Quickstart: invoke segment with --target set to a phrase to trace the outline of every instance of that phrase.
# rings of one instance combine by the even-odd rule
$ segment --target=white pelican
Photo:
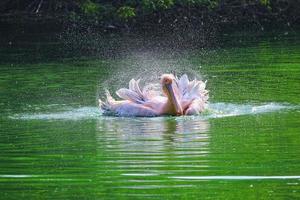
[[[205,88],[207,83],[196,79],[190,82],[186,74],[185,74],[179,79],[172,74],[162,74],[160,81],[162,88],[162,95],[157,94],[155,90],[148,90],[146,86],[142,91],[139,86],[139,80],[132,79],[129,83],[129,89],[125,88],[119,89],[116,93],[122,100],[118,101],[114,100],[107,89],[106,92],[107,100],[104,102],[99,99],[99,104],[105,115],[106,114],[120,116],[151,117],[165,115],[196,115],[202,112],[206,108],[208,97],[208,92]]]

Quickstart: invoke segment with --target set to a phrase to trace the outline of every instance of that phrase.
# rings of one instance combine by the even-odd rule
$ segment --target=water
[[[204,112],[197,116],[183,116],[180,118],[192,119],[190,118],[201,120],[205,119],[226,117],[243,115],[258,114],[268,112],[272,112],[281,110],[286,109],[295,109],[299,106],[283,105],[272,103],[261,105],[244,105],[224,103],[210,103],[208,107]],[[60,112],[39,113],[27,114],[15,114],[8,117],[12,119],[27,120],[32,120],[36,119],[41,120],[70,120],[93,119],[104,119],[109,118],[118,119],[118,117],[109,117],[104,114],[102,110],[97,107],[90,107],[70,108],[69,110]],[[152,119],[146,118],[145,121],[154,120]],[[62,109],[66,106],[62,105]],[[40,108],[35,108],[36,110]]]
[[[244,37],[235,36],[224,41],[224,47],[216,49],[192,51],[178,56],[169,56],[152,52],[132,53],[126,57],[111,59],[88,59],[53,61],[33,63],[2,63],[0,70],[0,184],[1,198],[6,199],[161,199],[294,199],[300,199],[300,95],[300,44],[298,36],[288,36],[282,38],[266,37],[251,41]],[[97,106],[97,97],[103,97],[104,87],[112,91],[122,86],[126,86],[130,78],[144,77],[145,82],[155,82],[161,72],[175,70],[179,73],[184,72],[208,80],[208,87],[211,96],[209,109],[199,116],[142,118],[123,118],[103,116]]]

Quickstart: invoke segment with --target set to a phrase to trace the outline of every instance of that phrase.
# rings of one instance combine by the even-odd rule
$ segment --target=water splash
[[[208,109],[207,111],[207,115],[203,117],[206,118],[218,118],[234,116],[257,114],[258,114],[270,112],[274,112],[285,109],[291,109],[296,107],[294,106],[284,104],[274,103],[270,103],[261,105],[241,104],[221,103],[212,103],[214,104],[210,104]]]
[[[202,120],[214,118],[220,118],[233,116],[248,115],[259,114],[263,113],[274,112],[286,109],[290,109],[297,108],[297,106],[294,106],[285,104],[273,103],[269,103],[261,105],[242,104],[220,103],[211,103],[205,113],[198,116],[191,116],[195,118]],[[79,108],[75,108],[65,111],[58,112],[40,113],[30,113],[16,114],[8,117],[12,119],[29,120],[71,120],[94,119],[99,119],[104,117],[102,113],[98,107],[81,107]],[[189,118],[189,116],[186,116],[181,119]]]
[[[10,117],[12,119],[31,120],[74,120],[91,119],[95,119],[101,116],[101,113],[98,107],[83,107],[79,108],[74,108],[67,111],[57,112],[51,113],[33,113],[17,114]]]

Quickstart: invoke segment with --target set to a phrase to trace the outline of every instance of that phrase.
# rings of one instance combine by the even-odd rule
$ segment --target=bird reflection
[[[104,166],[111,169],[113,165],[113,171],[121,176],[126,176],[126,180],[132,184],[135,182],[139,186],[140,182],[146,181],[143,187],[147,187],[147,179],[144,177],[156,176],[164,174],[183,175],[180,173],[186,173],[203,172],[208,166],[207,154],[209,153],[209,131],[210,125],[208,121],[194,117],[136,118],[101,117],[97,123],[97,141],[102,152],[105,151],[105,160],[102,160],[100,168]]]
[[[210,126],[209,122],[198,117],[170,117],[148,118],[131,118],[109,117],[102,117],[97,122],[97,130],[103,134],[99,134],[99,139],[102,140],[109,139],[122,144],[125,149],[131,147],[135,150],[148,150],[156,148],[158,150],[164,147],[163,143],[171,145],[179,142],[183,142],[186,144],[176,144],[179,145],[193,145],[193,143],[208,141],[209,137],[208,133]],[[145,146],[149,147],[151,149],[145,149]]]

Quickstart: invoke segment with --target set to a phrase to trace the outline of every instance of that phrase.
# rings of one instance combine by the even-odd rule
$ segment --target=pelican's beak
[[[182,115],[183,113],[183,111],[181,105],[179,103],[178,97],[176,96],[173,88],[172,83],[168,84],[166,84],[166,87],[169,94],[172,102],[175,108],[177,116],[178,115]]]

